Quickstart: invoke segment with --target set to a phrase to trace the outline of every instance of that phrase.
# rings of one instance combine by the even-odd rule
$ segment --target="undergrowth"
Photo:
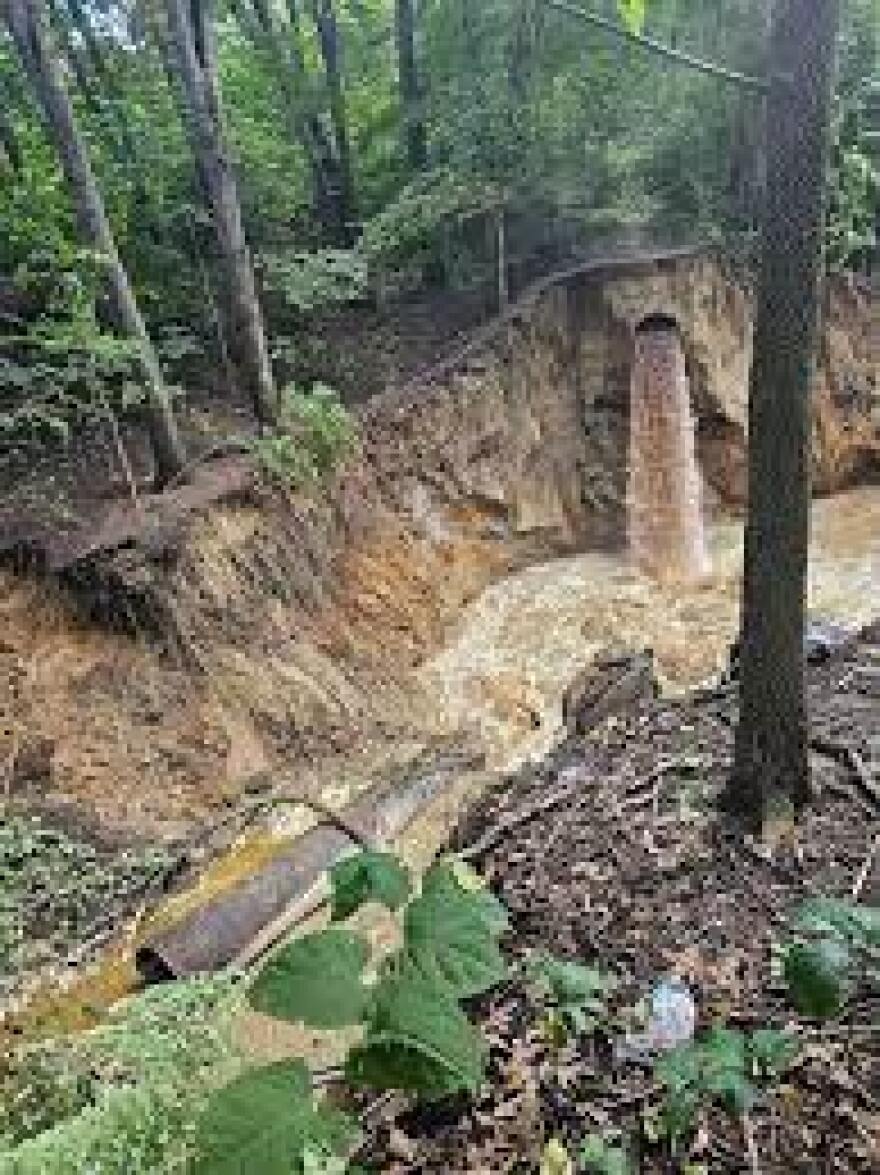
[[[615,977],[573,961],[539,953],[512,967],[499,950],[509,920],[503,906],[459,858],[443,858],[430,867],[417,888],[404,864],[388,852],[364,851],[331,870],[331,924],[282,946],[244,983],[233,978],[169,985],[128,1001],[101,1027],[73,1041],[50,1042],[18,1050],[3,1069],[0,1171],[3,1175],[84,1172],[94,1175],[154,1175],[177,1171],[203,1175],[342,1175],[356,1172],[361,1129],[341,1100],[317,1095],[319,1084],[344,1090],[397,1091],[426,1102],[477,1094],[486,1078],[487,1048],[468,1014],[469,1001],[508,980],[527,986],[537,1010],[537,1024],[554,1052],[570,1039],[580,1048],[602,1036],[610,1045],[627,1027],[627,1015],[611,1015],[607,1002]],[[799,1033],[760,1026],[748,1034],[720,1023],[655,1056],[654,1069],[661,1097],[643,1112],[642,1132],[672,1156],[687,1153],[687,1141],[711,1103],[742,1119],[790,1065],[800,1049]],[[781,957],[793,1004],[809,1019],[838,1015],[857,984],[877,982],[878,912],[865,907],[820,898],[797,911]],[[229,1026],[246,1005],[266,1016],[324,1031],[359,1029],[341,1067],[317,1080],[298,1057],[249,1067],[233,1044]],[[633,1170],[626,1136],[585,1132],[574,1152],[559,1138],[548,1139],[540,1163],[541,1175],[624,1175]],[[370,902],[389,909],[400,922],[400,948],[374,959],[366,941],[345,923]]]
[[[161,849],[103,852],[81,837],[74,837],[36,817],[7,813],[0,825],[0,991],[19,973],[57,956],[87,933],[92,920],[104,913],[109,903],[136,891],[172,861]]]
[[[307,392],[291,384],[282,394],[277,427],[251,441],[251,450],[258,465],[267,476],[294,489],[303,489],[315,484],[332,472],[343,459],[353,451],[356,441],[356,430],[351,416],[342,404],[336,391],[323,384],[316,384]]]
[[[193,1149],[196,1125],[212,1086],[236,1073],[242,1063],[229,1030],[241,1002],[240,985],[228,977],[161,987],[122,1003],[103,1026],[70,1040],[42,1042],[19,1049],[5,1060],[2,1071],[2,1112],[0,1116],[0,1172],[4,1175],[68,1175],[72,1172],[94,1175],[154,1175],[187,1169]]]

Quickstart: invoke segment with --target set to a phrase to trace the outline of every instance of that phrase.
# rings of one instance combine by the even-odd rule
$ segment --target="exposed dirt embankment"
[[[105,835],[161,838],[181,836],[232,804],[254,773],[300,763],[307,786],[331,786],[345,760],[364,746],[449,733],[449,714],[440,715],[426,675],[418,681],[408,672],[438,648],[468,601],[503,573],[545,554],[622,545],[632,331],[645,316],[664,314],[679,325],[688,351],[704,473],[722,499],[736,500],[748,357],[749,299],[708,260],[674,257],[662,262],[594,269],[545,283],[417,387],[376,397],[360,410],[361,452],[316,502],[257,486],[244,458],[215,461],[170,495],[115,508],[55,543],[41,538],[37,555],[52,573],[35,578],[3,571],[4,604],[0,614],[2,762],[9,796],[37,809],[65,808],[65,819],[97,824]],[[817,461],[830,488],[865,470],[877,451],[876,353],[870,349],[869,303],[851,286],[834,291],[817,401]]]

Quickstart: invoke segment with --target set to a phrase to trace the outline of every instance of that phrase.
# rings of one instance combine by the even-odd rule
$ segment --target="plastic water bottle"
[[[688,986],[679,978],[673,976],[662,981],[652,990],[650,1000],[650,1013],[646,1034],[648,1048],[652,1051],[667,1051],[691,1040],[695,1033],[697,1015],[695,1002]]]

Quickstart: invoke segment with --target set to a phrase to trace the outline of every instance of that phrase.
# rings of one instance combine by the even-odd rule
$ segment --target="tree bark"
[[[809,475],[810,393],[815,347],[825,214],[831,97],[839,0],[776,0],[771,43],[771,85],[766,114],[767,181],[763,221],[763,244],[749,401],[749,504],[746,530],[741,635],[741,704],[733,772],[727,791],[727,805],[749,826],[756,829],[777,801],[788,800],[797,811],[808,801],[809,789],[804,649],[810,494]]]
[[[396,37],[398,61],[399,86],[405,153],[412,172],[422,172],[427,166],[427,132],[425,120],[424,97],[420,80],[415,45],[415,0],[396,0]]]
[[[147,419],[156,466],[157,480],[161,483],[178,473],[185,463],[185,451],[177,430],[170,398],[165,386],[157,356],[149,338],[125,269],[121,262],[99,189],[91,165],[87,147],[79,132],[57,57],[48,41],[46,17],[37,0],[2,0],[2,13],[40,107],[48,130],[55,143],[71,193],[79,231],[84,244],[106,258],[108,291],[117,328],[134,342],[148,388]]]
[[[230,349],[239,374],[253,402],[256,417],[263,423],[272,423],[277,417],[277,398],[250,251],[245,237],[236,182],[223,136],[221,100],[216,67],[212,21],[203,0],[166,0],[166,11],[172,48],[183,89],[186,120],[205,199],[209,206],[227,286]]]
[[[354,239],[354,224],[356,217],[355,192],[344,87],[342,73],[339,33],[332,0],[312,0],[312,15],[318,33],[322,59],[324,64],[330,113],[339,171],[340,190],[338,197],[345,221],[345,244],[351,244]]]

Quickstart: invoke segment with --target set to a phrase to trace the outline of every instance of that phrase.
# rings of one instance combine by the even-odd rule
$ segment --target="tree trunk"
[[[418,70],[415,42],[415,0],[396,0],[396,34],[398,61],[400,102],[402,115],[404,145],[410,169],[414,172],[423,171],[427,165],[427,133],[425,120],[424,101]]]
[[[13,124],[7,117],[5,110],[0,109],[0,153],[11,171],[16,175],[21,171],[23,162],[20,148]]]
[[[340,191],[338,197],[345,219],[345,243],[350,244],[354,238],[354,224],[356,216],[354,184],[346,106],[342,74],[339,35],[332,0],[312,0],[312,14],[319,37],[320,48],[326,76],[329,105],[339,171]]]
[[[838,0],[776,0],[771,45],[771,85],[766,114],[767,181],[763,223],[763,249],[749,401],[749,504],[745,543],[741,652],[741,710],[736,739],[734,768],[727,794],[728,807],[755,829],[778,802],[788,800],[797,811],[808,800],[808,724],[805,695],[804,642],[810,499],[809,474],[810,391],[814,358],[824,226],[830,114],[838,9]]]
[[[172,46],[183,88],[186,120],[206,201],[210,206],[221,262],[225,270],[229,312],[229,347],[243,382],[252,399],[257,419],[270,424],[277,417],[277,399],[250,252],[244,233],[237,187],[222,133],[222,115],[211,18],[202,0],[166,0],[166,11]]]
[[[117,328],[134,342],[148,388],[147,419],[156,466],[157,480],[161,482],[178,473],[185,463],[185,452],[178,434],[171,404],[155,351],[149,338],[125,270],[120,259],[84,141],[80,136],[56,54],[48,43],[45,16],[39,7],[39,0],[2,0],[2,13],[40,106],[48,130],[55,143],[71,193],[80,234],[85,244],[106,258],[108,291]]]
[[[245,0],[231,0],[231,7],[244,34],[267,55],[272,64],[283,99],[284,113],[291,139],[301,147],[306,157],[311,177],[313,212],[327,242],[344,246],[348,240],[346,210],[341,206],[340,196],[343,186],[332,143],[314,109],[309,92],[307,73],[300,45],[299,13],[292,2],[289,7],[291,25],[289,34],[276,26],[270,6],[265,0],[253,0],[250,8]]]

